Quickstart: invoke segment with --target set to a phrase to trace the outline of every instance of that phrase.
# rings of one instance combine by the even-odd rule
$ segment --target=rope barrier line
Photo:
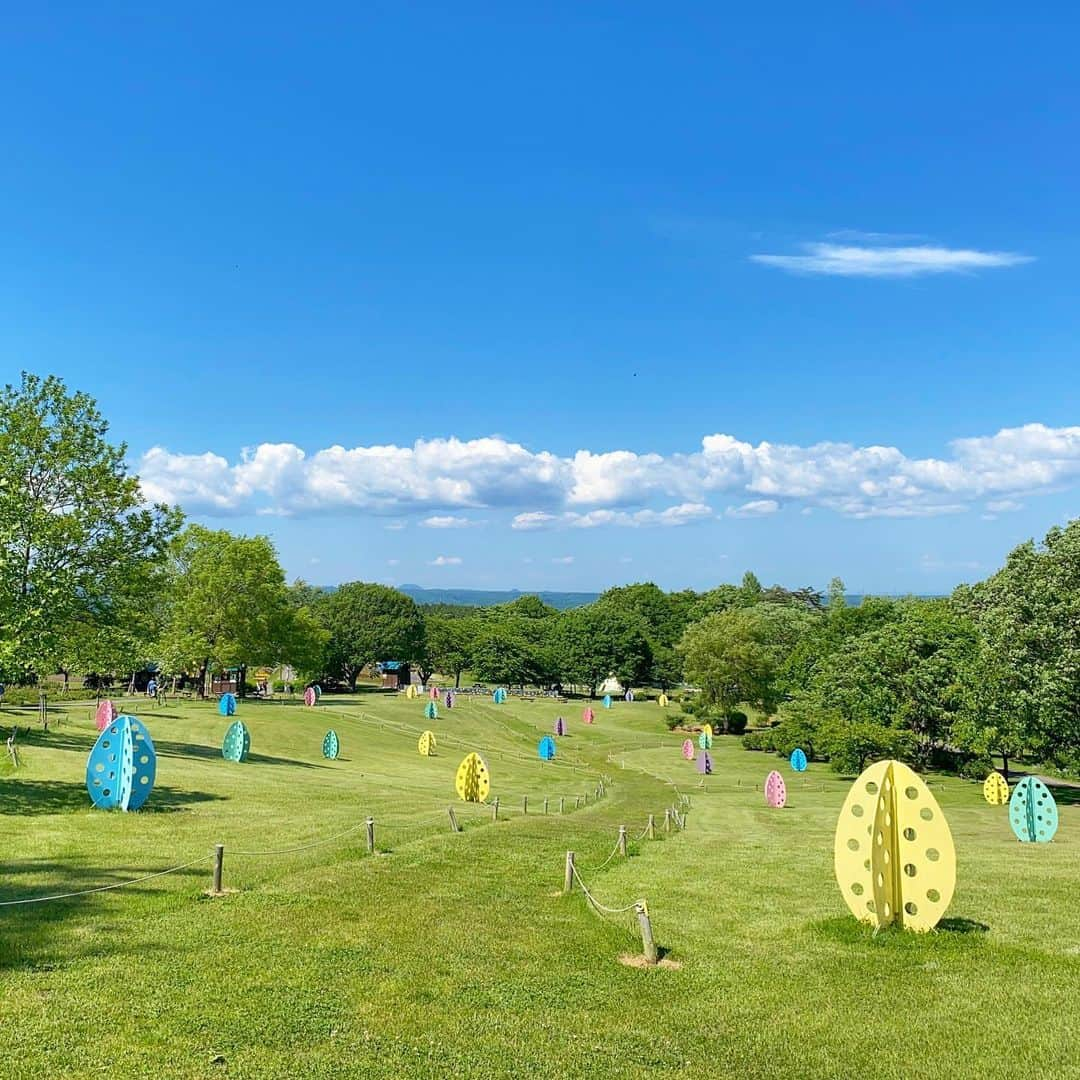
[[[593,867],[585,867],[593,872],[598,872],[606,867],[610,863],[612,859],[619,851],[619,844],[617,841],[614,849],[604,861],[598,865]]]
[[[644,901],[640,898],[625,906],[614,908],[600,903],[593,895],[580,875],[575,864],[572,872],[574,878],[580,886],[583,893],[594,908],[601,914],[607,914],[616,915],[638,910]]]
[[[109,891],[165,876],[207,861],[213,857],[209,854],[181,865],[126,881],[104,886],[60,894],[6,901],[0,902],[0,907],[3,907],[65,899]]]
[[[309,843],[286,849],[255,851],[235,850],[229,849],[230,856],[272,856],[289,854],[314,848],[334,841],[359,830],[365,828],[366,822],[362,822],[334,835]]]

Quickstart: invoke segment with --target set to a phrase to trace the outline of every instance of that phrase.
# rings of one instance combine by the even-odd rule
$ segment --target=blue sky
[[[0,373],[55,372],[98,397],[151,495],[176,501],[205,523],[274,536],[289,574],[324,583],[358,578],[452,586],[591,589],[634,579],[703,589],[753,568],[764,581],[822,585],[839,573],[854,591],[942,591],[992,571],[1012,545],[1076,514],[1080,461],[1077,389],[1080,75],[1074,60],[1078,15],[1063,3],[1008,18],[981,5],[882,3],[764,5],[750,15],[721,4],[185,5],[171,14],[118,6],[7,7],[0,68],[5,120],[0,277]]]

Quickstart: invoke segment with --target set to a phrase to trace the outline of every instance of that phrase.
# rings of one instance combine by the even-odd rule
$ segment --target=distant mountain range
[[[412,584],[404,584],[396,587],[402,592],[411,597],[419,604],[437,604],[479,606],[487,606],[508,603],[526,595],[537,595],[544,604],[562,610],[590,604],[601,594],[593,592],[571,592],[461,589],[427,588]]]

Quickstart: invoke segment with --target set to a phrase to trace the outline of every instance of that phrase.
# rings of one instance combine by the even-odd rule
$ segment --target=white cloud
[[[569,565],[573,563],[576,558],[572,555],[566,555],[568,556],[553,557],[551,561],[556,564],[563,565]]]
[[[456,566],[461,565],[463,561],[461,557],[455,556],[440,555],[430,561],[428,565],[439,567],[450,566]]]
[[[995,514],[1000,513],[1015,512],[1023,509],[1024,504],[1016,500],[1010,499],[1001,499],[997,500],[991,500],[986,503],[986,509],[990,512]]]
[[[400,560],[396,558],[392,558],[387,560],[387,566],[395,566],[399,565]]]
[[[661,510],[648,508],[633,512],[621,510],[597,509],[585,513],[570,511],[559,514],[540,512],[521,513],[514,517],[511,527],[516,530],[533,530],[558,527],[583,528],[593,528],[605,526],[636,527],[651,526],[676,527],[707,519],[712,516],[712,510],[704,504],[684,503]]]
[[[908,277],[1009,267],[1032,261],[1031,257],[1019,253],[950,248],[928,245],[906,246],[873,246],[817,242],[800,245],[806,254],[791,255],[755,254],[750,256],[751,261],[792,273],[837,276],[883,277]]]
[[[475,527],[484,523],[465,517],[450,515],[433,515],[424,519],[419,523],[421,527],[436,529],[451,529]]]
[[[746,518],[766,516],[776,513],[780,507],[776,500],[767,499],[749,501],[738,507],[729,507],[725,512],[729,517]]]
[[[245,452],[234,465],[216,454],[174,454],[156,447],[145,454],[139,466],[147,498],[179,504],[192,513],[207,515],[353,513],[392,515],[385,528],[404,529],[406,515],[429,512],[422,522],[427,528],[449,528],[481,523],[459,511],[479,507],[514,511],[513,529],[683,526],[713,517],[709,502],[718,496],[732,500],[732,517],[772,511],[769,504],[797,503],[800,509],[824,508],[848,517],[922,517],[963,512],[978,503],[1019,506],[1019,499],[1068,487],[1080,481],[1080,426],[1055,428],[1035,423],[956,440],[938,457],[912,458],[896,446],[824,442],[808,445],[745,442],[727,433],[706,434],[697,450],[669,455],[582,451],[565,458],[493,437],[465,442],[454,439],[419,441],[411,447],[333,448],[310,455],[290,444],[267,444]]]

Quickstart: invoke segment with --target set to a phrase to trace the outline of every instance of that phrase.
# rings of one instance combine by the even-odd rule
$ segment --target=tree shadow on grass
[[[159,757],[186,758],[197,758],[205,760],[223,760],[220,747],[201,744],[182,743],[163,740],[154,740],[154,747]],[[310,761],[272,756],[256,753],[249,753],[245,762],[270,765],[283,765],[314,769],[323,769],[329,766]]]
[[[35,816],[81,812],[93,808],[85,783],[54,780],[32,780],[10,779],[0,789],[0,815]],[[166,813],[180,811],[193,804],[218,800],[224,797],[203,792],[189,791],[156,784],[147,802],[137,813]]]
[[[159,895],[170,887],[166,883],[180,879],[185,891],[204,881],[209,884],[210,858],[205,862],[157,879],[102,892],[63,896],[136,879],[157,872],[153,867],[124,866],[109,868],[77,866],[48,860],[29,860],[5,864],[0,902],[28,900],[40,897],[64,896],[60,899],[0,906],[0,970],[51,971],[89,956],[115,956],[119,950],[143,957],[148,950],[165,952],[170,943],[150,944],[142,941],[125,951],[123,936],[107,933],[79,934],[76,920],[85,914],[97,918],[102,905],[111,897],[123,897],[129,904],[136,897]],[[99,924],[94,928],[107,931],[111,927]]]

